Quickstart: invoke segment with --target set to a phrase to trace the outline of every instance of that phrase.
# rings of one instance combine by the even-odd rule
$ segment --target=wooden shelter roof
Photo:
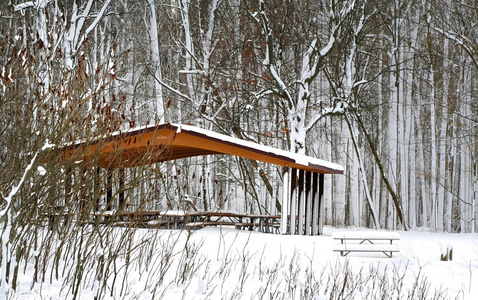
[[[250,142],[188,125],[170,124],[162,124],[154,126],[131,130],[125,133],[116,134],[104,139],[99,139],[92,142],[81,142],[68,147],[66,156],[73,156],[81,160],[96,160],[97,165],[103,168],[126,168],[145,164],[149,164],[190,157],[214,154],[225,154],[238,156],[249,159],[256,160],[281,166],[295,168],[318,173],[331,174],[343,174],[343,166],[322,160]]]

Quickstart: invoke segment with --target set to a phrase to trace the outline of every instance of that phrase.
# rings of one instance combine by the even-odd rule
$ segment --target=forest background
[[[12,207],[11,221],[20,216],[25,202],[31,207],[64,206],[79,199],[91,207],[109,193],[127,192],[128,206],[132,209],[143,207],[160,209],[185,199],[200,207],[271,213],[280,212],[281,170],[273,166],[225,156],[200,157],[128,170],[99,170],[47,159],[51,150],[80,139],[86,141],[143,126],[164,123],[191,124],[231,136],[336,162],[345,166],[345,175],[325,176],[325,220],[328,225],[410,229],[421,227],[447,232],[476,232],[477,137],[478,85],[474,79],[478,70],[478,5],[475,1],[423,0],[406,1],[346,0],[281,1],[223,0],[63,1],[47,0],[27,1],[11,0],[0,3],[0,28],[1,40],[0,121],[3,129],[0,148],[2,218]],[[106,181],[115,188],[106,192]]]
[[[186,204],[199,209],[221,209],[274,214],[280,212],[282,170],[274,166],[230,156],[205,156],[126,169],[96,169],[96,156],[79,164],[80,157],[59,160],[63,146],[78,142],[99,143],[117,133],[162,123],[190,124],[234,137],[332,161],[345,167],[344,175],[325,176],[325,225],[368,227],[405,230],[425,229],[447,232],[476,232],[478,209],[476,203],[478,136],[478,84],[474,79],[478,72],[478,5],[476,1],[426,0],[301,0],[297,1],[275,0],[70,0],[0,0],[0,207],[1,235],[0,294],[13,295],[21,275],[29,276],[30,289],[40,289],[43,283],[61,280],[61,292],[77,299],[86,285],[99,298],[120,288],[119,296],[126,292],[120,282],[136,271],[155,270],[146,279],[152,282],[153,295],[175,258],[180,259],[181,284],[195,272],[195,245],[188,244],[176,255],[151,232],[138,240],[132,227],[121,230],[101,223],[94,215],[125,210],[177,208]],[[73,218],[75,222],[50,222],[55,215]]]

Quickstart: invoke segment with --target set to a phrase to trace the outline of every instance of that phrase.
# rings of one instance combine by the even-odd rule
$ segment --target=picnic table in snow
[[[189,211],[172,209],[170,210],[150,210],[124,211],[116,213],[114,211],[100,212],[94,215],[110,219],[112,216],[117,215],[118,217],[113,224],[116,226],[125,227],[132,226],[147,228],[194,229],[199,229],[208,226],[233,226],[237,229],[247,229],[251,231],[255,229],[264,233],[278,233],[280,228],[280,215],[255,214],[247,214],[231,211]]]
[[[253,226],[256,226],[256,219],[257,221],[257,226],[260,232],[267,233],[273,233],[275,230],[276,234],[280,228],[280,220],[281,216],[279,215],[266,215],[262,214],[262,215],[258,214],[260,215],[247,215],[250,219]]]
[[[391,258],[394,252],[399,252],[399,247],[392,242],[400,239],[400,235],[396,232],[380,231],[343,231],[333,233],[334,240],[340,240],[340,244],[335,244],[333,251],[340,252],[342,256],[345,256],[352,252],[381,252]]]
[[[185,224],[185,228],[192,229],[196,229],[201,228],[207,226],[234,226],[237,228],[244,226],[253,225],[250,223],[244,223],[244,218],[248,217],[246,214],[224,211],[196,211],[187,213],[188,218],[187,218],[189,222]]]
[[[172,228],[176,229],[180,229],[184,225],[187,212],[183,210],[167,210],[159,213],[160,216],[162,220],[167,220],[172,226]]]

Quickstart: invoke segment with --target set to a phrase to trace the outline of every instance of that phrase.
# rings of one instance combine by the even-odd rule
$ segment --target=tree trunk
[[[380,225],[378,219],[377,212],[376,214],[374,203],[373,203],[371,194],[369,190],[366,171],[364,167],[362,156],[359,148],[357,142],[356,134],[350,120],[346,113],[344,116],[350,132],[355,152],[361,175],[361,177],[365,192],[365,196],[373,219],[375,228],[380,230]]]
[[[153,102],[151,106],[153,108],[155,120],[156,123],[164,123],[165,119],[165,115],[163,99],[163,95],[162,86],[160,82],[162,82],[160,50],[158,30],[159,25],[157,21],[156,14],[155,0],[148,0],[148,4],[150,9],[150,27],[151,55],[151,59],[152,65],[154,72],[154,90],[153,94],[154,98]]]

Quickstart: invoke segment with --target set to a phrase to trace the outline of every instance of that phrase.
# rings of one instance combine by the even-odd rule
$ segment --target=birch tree
[[[269,83],[271,87],[257,92],[258,97],[274,95],[279,99],[278,107],[285,110],[285,121],[289,129],[290,151],[304,154],[306,150],[305,145],[306,134],[323,116],[334,112],[341,111],[343,103],[337,102],[328,107],[319,99],[311,99],[311,86],[323,68],[326,59],[336,44],[336,38],[342,29],[342,23],[355,7],[355,1],[324,1],[316,3],[301,3],[294,6],[294,11],[285,11],[292,14],[294,18],[302,18],[295,14],[301,10],[302,5],[315,14],[304,20],[304,26],[309,29],[305,31],[291,31],[300,36],[303,46],[298,48],[299,52],[293,54],[297,56],[298,62],[296,68],[298,76],[290,77],[285,60],[288,49],[284,42],[290,40],[277,34],[281,32],[280,27],[286,25],[280,23],[276,24],[270,21],[270,14],[279,8],[270,2],[258,1],[257,5],[249,4],[249,13],[260,29],[264,44],[263,54],[264,52],[263,64],[270,78]],[[280,20],[276,17],[275,22]]]
[[[359,97],[361,88],[369,81],[365,75],[372,72],[369,69],[371,62],[371,58],[359,55],[361,41],[365,41],[364,36],[368,29],[369,23],[373,23],[373,19],[377,13],[373,8],[370,13],[366,13],[367,1],[363,1],[360,8],[357,8],[352,19],[357,21],[344,22],[344,26],[350,34],[347,36],[341,36],[341,42],[339,46],[343,55],[337,55],[337,63],[330,63],[325,67],[325,71],[330,84],[330,88],[334,98],[343,103],[343,116],[348,128],[355,155],[353,159],[357,161],[356,168],[348,168],[350,173],[355,172],[360,172],[360,175],[354,176],[355,180],[360,176],[365,196],[373,221],[375,227],[380,228],[378,216],[372,196],[367,178],[369,176],[365,168],[363,156],[358,137],[359,128],[355,123],[354,118],[357,117],[348,112],[349,107],[361,106],[356,97]],[[352,202],[359,203],[360,196],[356,190],[350,197]],[[369,77],[374,77],[370,73]],[[362,63],[357,62],[361,59]]]
[[[154,113],[156,123],[164,123],[165,117],[165,113],[163,99],[163,94],[161,82],[162,82],[161,64],[160,55],[160,50],[158,28],[159,26],[156,15],[157,14],[154,0],[148,0],[148,4],[150,9],[150,26],[149,31],[151,42],[151,59],[154,71],[154,91],[153,95],[155,98],[152,105]]]
[[[473,1],[464,1],[457,3],[450,1],[441,1],[438,7],[432,6],[429,1],[423,1],[423,5],[427,13],[427,26],[434,32],[446,40],[443,56],[444,62],[444,87],[448,88],[451,82],[447,74],[450,73],[448,61],[450,47],[448,43],[460,48],[475,69],[474,72],[478,69],[478,46],[476,38],[478,27],[477,28],[476,18],[478,10],[477,3]],[[470,110],[466,113],[453,111],[448,104],[448,93],[453,93],[451,89],[446,89],[443,94],[442,113],[441,111],[442,118],[440,132],[440,149],[446,156],[446,160],[454,159],[448,155],[446,147],[448,138],[447,129],[451,122],[447,122],[450,110],[456,115],[470,119],[464,122],[475,129],[476,119],[469,116]],[[449,214],[451,214],[451,197],[450,192],[451,188],[446,185],[447,191],[442,193],[448,195],[441,201],[446,201],[445,216],[446,229],[450,230]],[[466,206],[470,207],[472,212],[471,223],[476,224],[476,215],[475,200],[473,196],[469,196],[464,199],[460,197],[460,199]],[[467,152],[475,161],[475,145]],[[452,174],[449,169],[440,169],[440,175]],[[447,176],[444,180],[452,180],[451,176]],[[463,133],[457,132],[458,136],[462,136],[465,131]],[[476,177],[471,181],[476,182]],[[462,169],[461,172],[466,171]]]

